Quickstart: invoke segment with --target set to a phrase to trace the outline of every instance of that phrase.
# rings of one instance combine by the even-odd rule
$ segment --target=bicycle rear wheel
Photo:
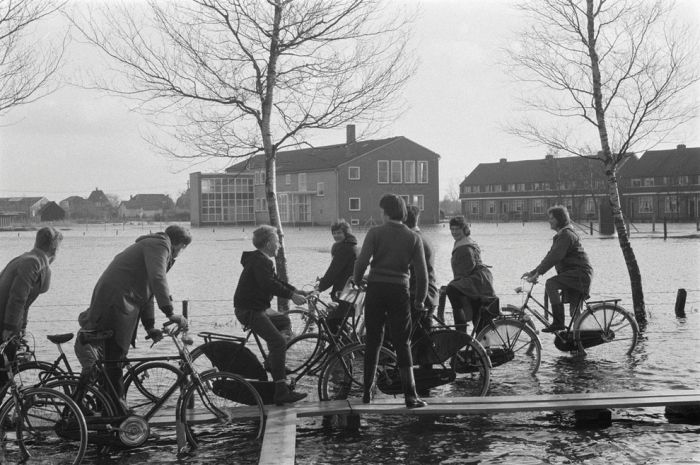
[[[95,385],[91,384],[85,385],[82,390],[79,400],[77,394],[81,382],[77,379],[60,379],[47,382],[46,387],[51,389],[58,390],[69,396],[80,408],[83,414],[87,418],[92,418],[100,416],[107,417],[112,417],[116,415],[116,410],[110,397],[98,389]]]
[[[316,360],[317,356],[324,350],[328,343],[323,337],[316,333],[311,333],[298,336],[289,341],[286,350],[286,367],[289,372],[296,375]]]
[[[243,378],[232,373],[211,371],[200,375],[199,380],[190,384],[178,401],[177,420],[183,423],[188,443],[193,448],[205,445],[217,446],[226,441],[247,441],[260,438],[264,423],[264,411],[261,397],[252,385]]]
[[[632,315],[621,307],[612,303],[601,303],[587,308],[574,324],[573,335],[580,353],[597,360],[618,361],[622,360],[632,353],[637,343],[639,330],[636,321]]]
[[[318,389],[320,400],[338,400],[356,398],[361,398],[364,391],[364,366],[366,355],[366,345],[358,343],[344,347],[338,354],[330,357],[319,379]],[[401,392],[401,383],[398,373],[398,364],[395,354],[383,346],[380,351],[379,360],[375,376],[375,385],[373,389],[373,399],[392,398]]]
[[[493,368],[503,365],[503,369],[499,369],[497,373],[499,379],[507,383],[521,382],[538,371],[541,360],[541,343],[535,332],[524,321],[506,318],[502,318],[493,321],[480,331],[476,338],[489,356]]]
[[[128,406],[133,409],[136,414],[142,415],[149,411],[153,406],[161,400],[172,386],[176,384],[182,373],[178,368],[164,361],[149,361],[141,364],[127,371],[124,386],[126,394],[126,398]],[[172,404],[167,403],[164,405],[174,405],[177,396],[171,397]]]
[[[491,364],[489,358],[484,349],[477,340],[470,338],[465,348],[459,351],[450,361],[451,366],[458,374],[453,387],[452,392],[462,396],[485,396],[489,390],[490,380]]]
[[[85,419],[76,404],[64,393],[51,389],[40,387],[21,391],[18,407],[14,398],[10,398],[0,410],[0,438],[3,445],[3,463],[25,463],[49,458],[51,464],[78,464],[82,461],[87,447],[88,435]]]
[[[55,367],[50,363],[42,361],[29,361],[18,365],[14,378],[16,383],[25,387],[36,387],[47,384],[46,381],[69,377],[71,376],[58,367]]]

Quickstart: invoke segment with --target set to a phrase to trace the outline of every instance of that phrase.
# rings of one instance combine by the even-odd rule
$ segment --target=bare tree
[[[56,89],[51,80],[58,70],[66,47],[68,34],[64,35],[63,40],[49,45],[45,43],[38,46],[35,39],[29,41],[27,37],[33,28],[38,27],[37,23],[58,11],[65,3],[49,0],[0,0],[0,115],[16,106],[32,102]]]
[[[98,87],[139,99],[141,109],[157,117],[167,111],[175,120],[157,120],[177,142],[188,148],[184,151],[160,145],[172,156],[199,160],[220,157],[233,159],[264,153],[266,197],[271,224],[277,228],[281,246],[276,260],[280,278],[287,280],[282,226],[276,196],[276,154],[280,148],[302,144],[308,130],[340,127],[349,122],[379,123],[392,119],[401,108],[399,91],[415,69],[407,50],[406,20],[394,11],[383,13],[381,0],[191,0],[187,2],[148,2],[146,9],[135,8],[133,3],[116,6],[112,3],[73,15],[75,23],[86,39],[107,54],[122,78],[100,83]]]
[[[618,191],[617,171],[630,152],[652,146],[697,115],[698,103],[689,92],[698,82],[698,69],[696,60],[697,38],[687,27],[669,23],[671,2],[644,0],[539,0],[522,4],[521,8],[533,22],[521,33],[520,40],[509,52],[509,61],[518,80],[532,91],[523,99],[525,107],[554,122],[548,125],[536,123],[537,118],[512,126],[511,133],[565,152],[601,161],[604,166],[615,226],[630,279],[635,316],[640,324],[647,322],[641,275],[626,229]],[[599,151],[584,147],[600,146]]]

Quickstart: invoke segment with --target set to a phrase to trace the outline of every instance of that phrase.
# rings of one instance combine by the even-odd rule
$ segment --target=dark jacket
[[[26,328],[28,309],[38,296],[49,289],[51,273],[47,254],[39,249],[35,248],[30,251],[12,259],[0,274],[0,330],[10,330],[18,332]]]
[[[171,304],[170,295],[166,274],[173,262],[171,241],[164,232],[139,237],[136,242],[117,255],[112,261],[99,279],[94,289],[89,308],[80,314],[78,320],[82,329],[91,330],[114,330],[114,341],[126,352],[135,334],[139,317],[147,329],[153,328],[155,318],[153,297],[160,308]]]
[[[326,272],[319,282],[319,291],[322,292],[332,286],[331,295],[332,299],[336,300],[337,293],[343,289],[348,278],[352,276],[355,261],[359,253],[359,249],[357,245],[357,240],[353,234],[347,234],[343,241],[334,243],[331,250],[332,260]]]
[[[488,266],[483,264],[481,257],[481,252],[479,246],[469,236],[456,242],[452,251],[451,262],[454,278],[448,285],[455,287],[463,294],[472,298],[490,297],[494,297],[495,293],[493,285],[493,278]]]
[[[276,274],[273,262],[269,257],[259,250],[242,252],[241,263],[244,268],[239,278],[233,300],[234,308],[263,311],[270,307],[273,296],[290,299],[296,288],[280,280]]]
[[[436,283],[436,277],[434,267],[434,254],[432,245],[422,234],[419,230],[413,230],[421,238],[424,252],[428,276],[428,287],[427,296],[424,303],[427,308],[434,308],[438,305],[439,295],[439,290]],[[414,274],[413,265],[410,268],[410,284],[409,286],[411,298],[414,299],[414,297],[416,286],[416,279]]]
[[[592,269],[589,259],[582,246],[579,237],[569,224],[561,229],[554,235],[552,247],[542,261],[535,270],[540,275],[545,273],[554,266],[557,272],[560,273],[567,271],[578,270],[585,274],[592,274]]]

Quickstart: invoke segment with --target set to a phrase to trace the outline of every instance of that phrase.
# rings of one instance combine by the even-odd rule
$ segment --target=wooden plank
[[[350,414],[352,411],[349,400],[336,400],[334,401],[310,402],[298,402],[293,405],[298,417],[334,415]],[[267,415],[278,410],[284,410],[290,407],[285,406],[279,407],[272,405],[266,405],[265,410]]]
[[[295,465],[296,428],[297,415],[294,407],[271,410],[267,417],[259,465]]]

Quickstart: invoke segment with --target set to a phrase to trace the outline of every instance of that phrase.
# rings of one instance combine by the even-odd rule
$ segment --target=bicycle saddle
[[[47,339],[51,342],[55,344],[61,344],[69,341],[74,337],[74,333],[63,333],[65,334],[47,335]]]

